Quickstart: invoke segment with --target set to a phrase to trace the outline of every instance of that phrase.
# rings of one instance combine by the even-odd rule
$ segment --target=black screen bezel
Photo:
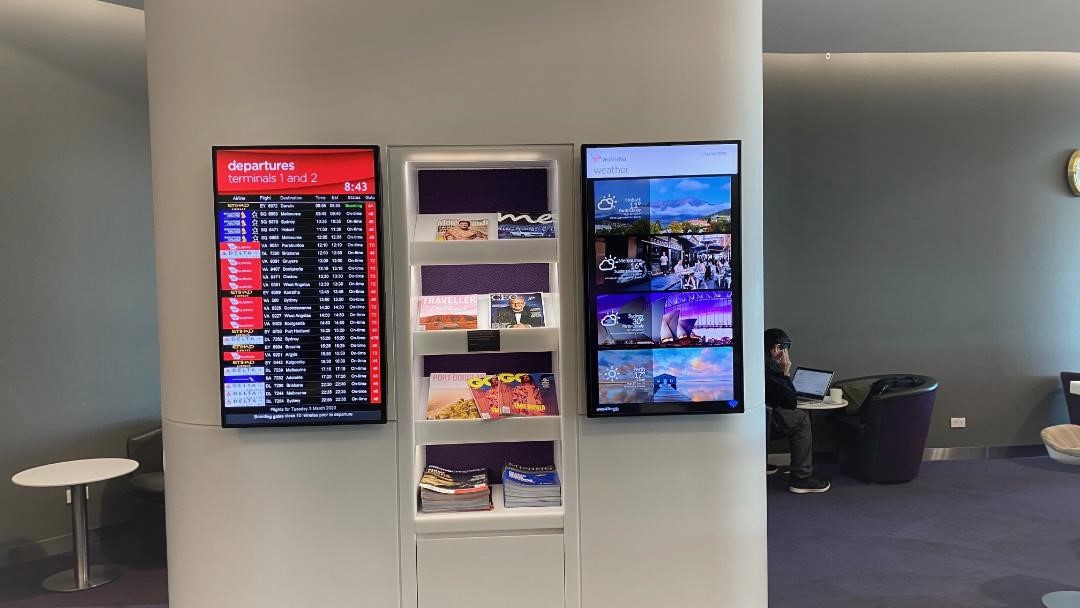
[[[371,425],[388,423],[388,401],[387,386],[388,364],[386,346],[387,339],[385,280],[383,217],[386,207],[383,197],[382,163],[380,145],[351,145],[250,145],[211,146],[212,187],[213,191],[211,208],[212,216],[215,284],[217,288],[215,295],[218,314],[216,320],[217,341],[215,354],[218,365],[219,405],[222,428],[272,428]],[[375,189],[377,201],[376,228],[378,236],[376,249],[379,278],[378,282],[380,341],[380,354],[382,366],[379,388],[383,396],[378,419],[296,421],[243,424],[227,423],[224,402],[225,383],[221,374],[221,289],[218,252],[217,202],[220,195],[218,189],[217,155],[219,151],[238,150],[268,150],[272,149],[325,149],[370,150],[373,154]],[[236,410],[258,410],[263,408],[232,408],[229,413],[243,413]]]
[[[730,414],[745,413],[742,314],[742,272],[741,211],[742,140],[705,140],[700,141],[593,144],[581,144],[581,195],[583,252],[582,261],[586,330],[584,336],[587,392],[586,397],[586,417],[599,418],[681,415]],[[637,147],[660,147],[735,144],[737,153],[737,173],[732,175],[731,218],[733,353],[733,380],[734,398],[739,404],[734,409],[726,402],[721,401],[678,403],[620,404],[620,412],[597,412],[599,387],[597,356],[599,349],[596,343],[598,333],[594,285],[595,271],[595,221],[593,209],[594,192],[593,185],[596,180],[588,178],[587,163],[589,150]],[[703,176],[699,175],[641,176],[626,179],[697,177]]]

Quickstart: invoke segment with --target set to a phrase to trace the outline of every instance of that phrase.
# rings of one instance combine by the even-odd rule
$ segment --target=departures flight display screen
[[[376,146],[213,147],[215,244],[218,283],[220,371],[223,427],[235,427],[377,423],[386,422],[381,270],[379,152]]]

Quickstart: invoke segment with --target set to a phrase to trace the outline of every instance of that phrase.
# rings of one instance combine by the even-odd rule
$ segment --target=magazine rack
[[[576,499],[576,427],[584,382],[579,350],[581,303],[576,301],[580,250],[579,214],[570,209],[575,181],[574,147],[570,144],[492,147],[454,146],[390,146],[388,156],[392,235],[389,260],[395,288],[393,316],[399,450],[402,607],[502,606],[510,597],[518,608],[578,607],[578,540]],[[425,357],[443,355],[470,357],[468,330],[418,331],[417,305],[424,292],[423,267],[542,264],[548,267],[544,293],[545,327],[499,330],[499,353],[550,353],[558,403],[558,415],[485,420],[426,420],[428,381],[425,375]],[[549,450],[562,482],[562,507],[504,508],[501,485],[492,486],[493,511],[428,514],[417,511],[417,484],[428,459],[428,448],[460,449],[468,460],[469,449],[487,450],[515,442],[527,449]],[[444,242],[435,240],[435,216],[480,215],[466,200],[442,205],[435,214],[424,212],[419,175],[425,171],[478,172],[537,168],[546,172],[546,210],[555,216],[555,239],[493,239],[482,241]],[[501,564],[514,564],[512,571],[528,576],[528,592],[522,593],[519,576],[485,574]],[[476,369],[480,371],[544,371],[529,369]],[[487,303],[479,300],[481,329]],[[471,582],[484,581],[481,593]],[[489,224],[492,235],[497,229],[494,221]]]

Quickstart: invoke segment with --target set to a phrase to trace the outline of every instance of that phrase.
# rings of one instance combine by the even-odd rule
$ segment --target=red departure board
[[[213,147],[222,425],[228,427],[377,423],[386,422],[380,240],[381,216],[377,146],[308,146],[300,147]]]

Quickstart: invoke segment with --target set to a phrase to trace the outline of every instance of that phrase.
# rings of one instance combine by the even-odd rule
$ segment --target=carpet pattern
[[[920,476],[910,484],[870,486],[835,472],[832,491],[818,495],[792,495],[778,478],[769,480],[769,608],[1038,608],[1042,594],[1056,590],[1080,590],[1080,467],[1068,467],[1043,457],[1002,460],[924,462]]]

